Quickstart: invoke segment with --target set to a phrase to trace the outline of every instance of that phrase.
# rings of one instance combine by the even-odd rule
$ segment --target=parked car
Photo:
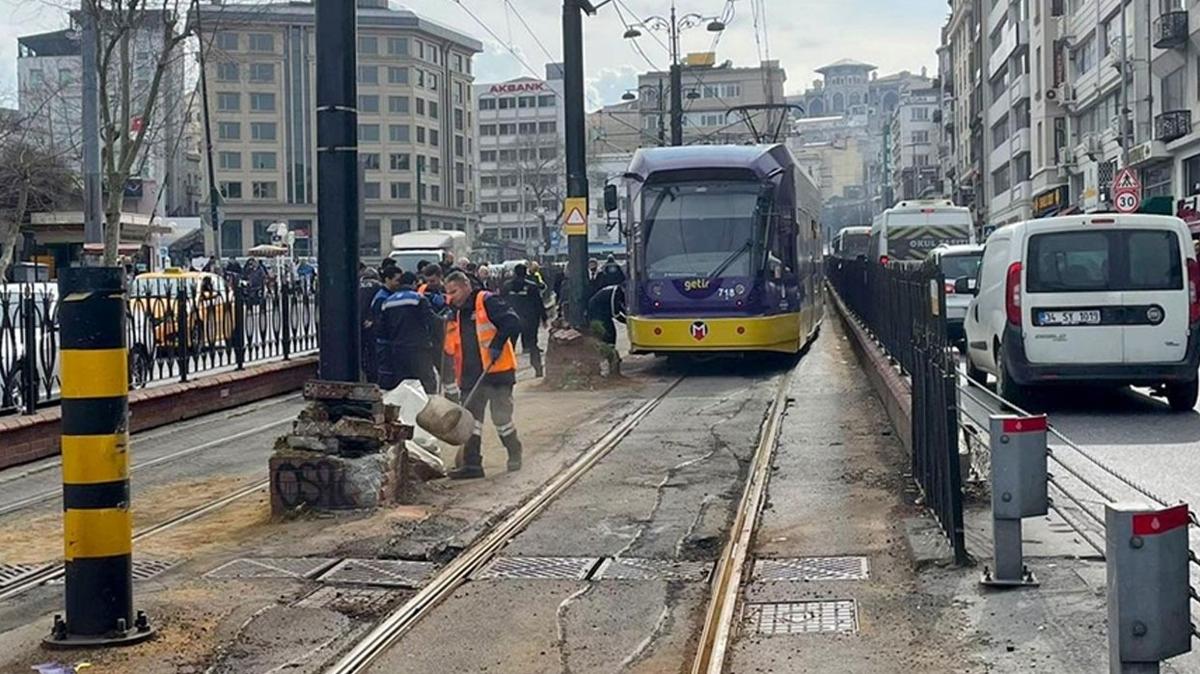
[[[994,374],[1000,395],[1019,405],[1033,386],[1057,383],[1088,382],[1152,387],[1156,394],[1165,396],[1173,410],[1193,410],[1197,401],[1200,358],[1200,270],[1186,224],[1174,217],[1144,215],[1092,214],[1020,222],[997,229],[987,240],[965,326],[968,343],[967,374],[979,382]]]
[[[966,353],[966,343],[964,323],[968,308],[973,296],[969,291],[970,286],[975,282],[982,257],[983,246],[970,244],[963,245],[943,245],[931,251],[924,264],[942,274],[945,280],[947,336],[959,349],[961,353]],[[961,293],[957,292],[959,279],[969,279],[968,292]]]
[[[233,300],[224,278],[214,273],[186,271],[178,268],[170,268],[164,271],[141,274],[135,278],[129,288],[131,368],[136,383],[143,363],[147,365],[153,361],[156,353],[163,349],[175,351],[183,344],[190,350],[216,347],[227,344],[233,333]],[[182,288],[187,298],[187,333],[182,341],[176,333],[178,328],[178,295]]]

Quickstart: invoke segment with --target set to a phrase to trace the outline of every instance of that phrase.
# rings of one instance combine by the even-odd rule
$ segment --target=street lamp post
[[[669,19],[658,16],[647,17],[639,24],[629,26],[624,35],[625,39],[636,39],[642,35],[637,25],[653,30],[667,32],[669,36],[670,66],[670,109],[671,143],[674,147],[683,145],[682,68],[680,61],[679,35],[684,31],[705,24],[709,32],[722,32],[726,26],[720,17],[706,16],[696,13],[689,13],[682,16],[677,16],[675,0],[671,0]]]

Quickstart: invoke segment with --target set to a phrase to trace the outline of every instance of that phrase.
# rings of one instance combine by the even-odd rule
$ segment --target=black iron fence
[[[317,289],[314,282],[303,280],[257,284],[210,276],[195,278],[177,277],[141,278],[131,282],[127,307],[130,388],[140,388],[162,381],[186,381],[200,374],[242,369],[248,363],[281,360],[317,350]],[[58,290],[54,283],[0,284],[0,413],[34,413],[38,408],[59,401],[59,359]]]
[[[831,260],[826,265],[831,285],[858,320],[912,381],[912,467],[914,478],[922,489],[926,504],[933,511],[952,546],[958,563],[966,563],[961,470],[958,445],[957,380],[954,351],[947,336],[945,280],[939,269],[927,266],[894,264],[886,266],[864,260]]]

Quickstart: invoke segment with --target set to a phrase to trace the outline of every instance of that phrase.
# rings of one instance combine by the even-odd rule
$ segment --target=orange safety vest
[[[475,295],[475,328],[480,357],[485,373],[492,374],[503,372],[515,371],[517,363],[515,353],[511,341],[505,340],[500,358],[493,367],[491,356],[488,348],[498,332],[496,327],[491,321],[487,313],[485,301],[492,294],[482,290]],[[456,378],[461,384],[463,368],[462,341],[456,312],[455,317],[448,322],[444,345],[444,352],[454,359]]]
[[[423,283],[418,286],[416,290],[417,293],[422,296],[425,296],[428,288],[429,283]]]

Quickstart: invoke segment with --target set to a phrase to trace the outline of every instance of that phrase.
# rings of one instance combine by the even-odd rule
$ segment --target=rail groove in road
[[[535,493],[533,497],[506,517],[482,538],[458,555],[409,600],[385,618],[328,670],[326,674],[356,674],[362,672],[411,628],[451,594],[476,571],[480,569],[557,498],[620,444],[622,440],[686,378],[680,376],[660,394],[642,405],[593,444],[578,458]]]
[[[220,509],[229,504],[251,495],[269,486],[269,480],[263,480],[237,490],[157,524],[135,532],[132,538],[135,542],[157,534]],[[0,602],[20,595],[48,582],[62,577],[65,573],[65,568],[57,564],[46,566],[30,575],[20,582],[0,592]]]
[[[763,507],[773,458],[787,402],[787,394],[794,369],[784,376],[761,429],[749,476],[735,515],[731,533],[713,574],[712,590],[703,628],[691,670],[695,674],[719,674],[723,669],[747,561],[756,527]]]

